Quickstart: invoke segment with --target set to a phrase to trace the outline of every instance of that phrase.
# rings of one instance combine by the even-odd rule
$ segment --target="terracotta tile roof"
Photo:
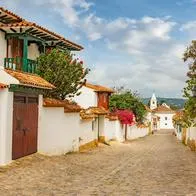
[[[86,83],[83,85],[94,90],[97,92],[103,92],[114,93],[115,91],[113,89],[99,85],[89,84],[91,83]]]
[[[105,117],[107,118],[111,121],[115,121],[118,120],[118,116],[112,113],[110,113]]]
[[[9,86],[1,83],[0,83],[0,89],[7,88]]]
[[[21,17],[8,10],[3,8],[4,7],[0,7],[0,11],[3,15],[4,17],[5,15],[5,14],[10,17],[17,21],[21,21],[23,19]]]
[[[175,113],[175,111],[174,111],[170,108],[163,105],[158,106],[156,109],[152,110],[156,113]]]
[[[43,106],[46,107],[64,107],[64,112],[67,113],[76,112],[80,112],[82,109],[78,104],[71,102],[67,100],[61,100],[50,98],[45,98],[43,101]]]
[[[8,69],[5,69],[6,72],[10,75],[18,80],[19,80],[20,84],[26,86],[38,88],[48,89],[52,89],[56,87],[55,86],[48,82],[46,80],[35,74],[27,73],[22,72]]]
[[[29,22],[23,19],[21,22],[5,24],[0,24],[0,28],[4,30],[9,30],[10,32],[10,28],[33,28],[27,33],[31,34],[31,31],[36,30],[37,32],[35,33],[45,33],[47,37],[47,35],[52,37],[53,38],[57,39],[57,42],[61,42],[67,46],[68,46],[74,49],[75,50],[82,50],[83,48],[83,47],[66,39],[63,37],[45,28],[36,24],[36,23]],[[40,36],[38,35],[34,35],[35,37]],[[42,39],[44,39],[43,37]]]
[[[80,115],[82,119],[91,119],[97,117],[99,116],[97,115],[107,115],[109,112],[103,108],[97,107],[90,107],[86,109],[85,109],[80,112]]]
[[[86,110],[89,112],[97,115],[105,115],[109,113],[110,112],[106,110],[102,107],[90,107]]]
[[[96,117],[97,117],[99,116],[94,114],[88,113],[87,114],[85,110],[81,110],[80,113],[80,117],[84,120],[90,120]]]

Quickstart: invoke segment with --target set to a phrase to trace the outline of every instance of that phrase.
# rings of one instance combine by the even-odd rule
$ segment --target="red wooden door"
[[[19,95],[15,94],[14,98],[14,102],[13,123],[13,137],[12,154],[12,158],[15,159],[34,153],[37,151],[37,139],[38,119],[38,97],[34,97],[25,95]]]

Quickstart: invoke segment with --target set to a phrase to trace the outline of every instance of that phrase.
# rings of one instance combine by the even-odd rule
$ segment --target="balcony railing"
[[[21,57],[17,57],[13,58],[5,58],[4,61],[4,67],[8,69],[18,70],[30,73],[35,73],[37,68],[37,62],[33,60],[29,59],[19,58]]]

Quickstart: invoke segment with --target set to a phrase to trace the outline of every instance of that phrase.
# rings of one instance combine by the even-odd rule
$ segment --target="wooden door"
[[[14,101],[13,122],[13,136],[12,155],[12,159],[16,159],[36,152],[37,150],[37,140],[38,120],[38,97],[19,94],[15,94],[14,97]]]

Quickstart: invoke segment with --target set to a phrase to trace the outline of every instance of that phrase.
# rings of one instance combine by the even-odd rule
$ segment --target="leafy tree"
[[[132,110],[136,117],[136,121],[141,122],[143,121],[146,114],[146,112],[145,107],[140,99],[136,94],[129,91],[118,94],[113,94],[110,98],[110,109],[111,111],[120,110]]]
[[[184,89],[184,97],[186,97],[188,99],[186,103],[185,104],[185,114],[187,117],[189,122],[189,126],[191,125],[196,117],[196,98],[192,93],[193,89],[195,89],[196,87],[196,41],[192,41],[192,43],[186,50],[184,54],[184,62],[189,62],[189,72],[187,73],[188,79],[186,82],[187,85],[186,86]]]
[[[79,63],[79,61],[73,58],[73,54],[72,54],[68,51],[62,51],[55,49],[54,49],[49,52],[45,54],[40,55],[40,57],[38,57],[38,68],[37,73],[42,77],[54,85],[56,88],[52,90],[45,93],[45,96],[50,97],[51,97],[63,100],[68,96],[80,95],[79,90],[82,86],[85,77],[88,73],[90,69],[84,68],[83,63],[81,60]]]

